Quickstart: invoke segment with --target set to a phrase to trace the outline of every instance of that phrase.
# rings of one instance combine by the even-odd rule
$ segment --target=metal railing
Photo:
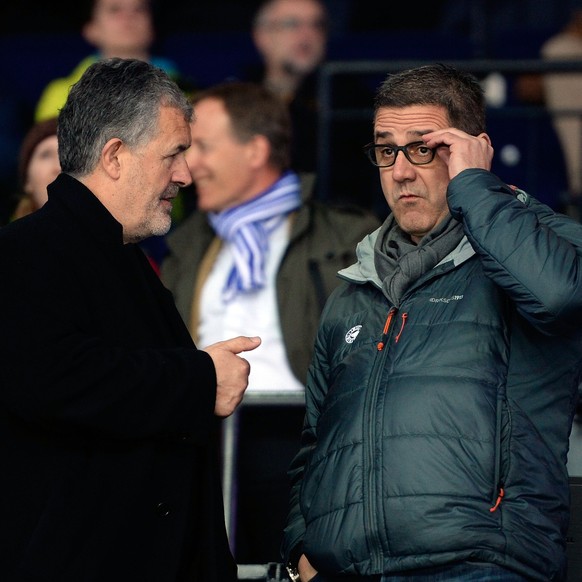
[[[222,481],[225,515],[225,520],[231,551],[235,554],[235,547],[237,511],[237,490],[238,478],[236,469],[237,465],[237,449],[239,437],[241,407],[254,406],[303,406],[305,402],[304,392],[278,391],[247,391],[239,408],[230,416],[224,419],[222,426]]]
[[[378,84],[387,74],[434,62],[425,60],[359,61],[329,61],[322,66],[318,82],[318,99],[319,103],[317,169],[318,182],[317,197],[325,200],[330,198],[330,174],[332,170],[331,150],[327,145],[331,143],[333,123],[337,120],[360,120],[369,124],[373,115],[372,102],[369,108],[335,108],[334,103],[333,82],[338,76],[369,77],[377,77]],[[480,76],[492,73],[499,73],[506,76],[515,76],[525,74],[538,74],[582,72],[582,60],[556,61],[535,59],[523,60],[485,60],[444,60],[440,62],[468,71]],[[513,116],[520,115],[529,115],[532,119],[537,116],[548,115],[548,109],[544,106],[535,106],[519,107],[508,105],[496,109],[495,115]],[[568,110],[552,111],[550,115],[582,115],[582,94],[580,110]]]

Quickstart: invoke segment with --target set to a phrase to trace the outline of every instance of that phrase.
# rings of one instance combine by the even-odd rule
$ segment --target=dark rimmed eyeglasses
[[[415,141],[402,146],[398,146],[389,144],[379,144],[371,143],[364,146],[364,152],[372,164],[377,167],[390,167],[394,165],[399,152],[402,151],[410,163],[417,165],[424,165],[430,163],[434,159],[437,148],[429,148],[423,141]]]
[[[299,30],[304,27],[321,32],[325,32],[327,29],[327,22],[325,18],[307,19],[302,19],[294,17],[290,17],[277,20],[266,21],[262,21],[258,24],[268,29],[278,31],[290,31],[294,32]]]

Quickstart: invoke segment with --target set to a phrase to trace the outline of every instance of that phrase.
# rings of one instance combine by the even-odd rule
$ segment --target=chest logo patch
[[[354,342],[358,335],[362,327],[362,325],[357,325],[353,327],[346,333],[345,338],[346,343],[350,344]]]

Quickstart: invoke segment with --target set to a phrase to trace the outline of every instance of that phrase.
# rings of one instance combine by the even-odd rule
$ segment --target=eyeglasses
[[[325,32],[327,28],[327,23],[325,19],[304,20],[293,17],[290,17],[268,22],[263,22],[262,25],[272,30],[293,31],[297,31],[303,27],[307,27],[320,32]]]
[[[410,163],[417,165],[425,165],[429,163],[434,159],[436,152],[436,148],[428,148],[423,141],[417,141],[401,146],[386,144],[379,144],[371,143],[364,146],[364,152],[375,167],[390,167],[394,165],[399,152],[402,151]]]

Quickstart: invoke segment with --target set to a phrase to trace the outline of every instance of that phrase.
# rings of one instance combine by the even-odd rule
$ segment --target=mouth
[[[177,197],[178,193],[178,188],[176,187],[169,187],[161,194],[160,199],[162,202],[166,202],[170,204],[171,205],[174,199]]]
[[[414,201],[420,199],[421,197],[415,194],[411,193],[402,193],[398,195],[398,201],[403,201],[405,202],[410,201]]]
[[[173,202],[175,198],[176,197],[171,197],[167,196],[169,197],[162,197],[160,200],[160,204],[163,209],[167,212],[171,212],[173,208]]]
[[[168,213],[168,214],[172,212],[173,208],[173,203],[178,193],[164,193],[160,198],[160,205],[164,212]]]

